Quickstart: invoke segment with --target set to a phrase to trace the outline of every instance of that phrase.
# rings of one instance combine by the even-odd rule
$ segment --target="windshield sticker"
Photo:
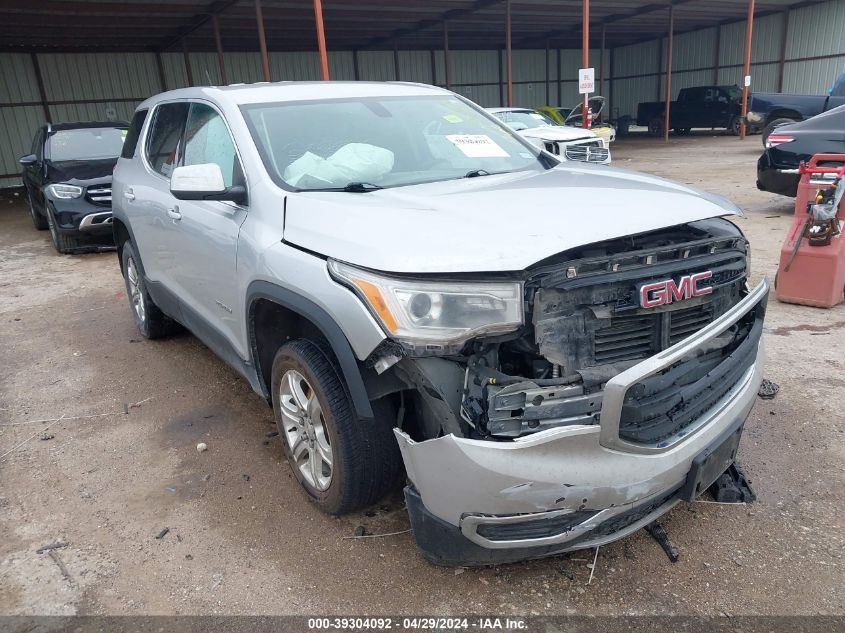
[[[453,114],[448,114],[441,117],[445,120],[450,123],[454,124],[463,122],[463,119],[457,115]]]
[[[528,115],[535,119],[543,121],[545,119],[544,118],[541,114],[537,113],[531,113]]]
[[[473,158],[482,158],[499,157],[506,158],[511,156],[488,136],[483,134],[474,135],[470,134],[452,134],[445,137],[462,152],[465,156]]]

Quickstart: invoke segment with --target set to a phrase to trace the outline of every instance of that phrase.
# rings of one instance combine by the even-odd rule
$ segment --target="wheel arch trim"
[[[350,394],[353,406],[358,417],[367,420],[373,419],[374,414],[358,363],[348,339],[336,321],[321,307],[309,299],[297,293],[267,281],[259,280],[251,282],[247,289],[246,302],[247,327],[251,357],[258,375],[262,375],[257,347],[257,342],[254,327],[254,310],[258,301],[262,299],[275,303],[291,311],[308,320],[315,325],[329,343],[336,358]]]

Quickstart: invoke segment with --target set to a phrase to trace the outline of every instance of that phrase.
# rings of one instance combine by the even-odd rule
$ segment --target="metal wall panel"
[[[789,29],[787,41],[787,58],[792,59],[825,55],[845,54],[845,3],[841,0],[833,0],[826,3],[814,5],[791,11]],[[840,59],[840,68],[845,65],[845,59]]]
[[[22,170],[17,158],[30,152],[35,132],[40,125],[44,123],[43,112],[41,106],[17,106],[0,108],[0,139],[4,139],[0,148],[0,174],[13,174],[18,173]],[[5,178],[0,180],[0,187],[11,186],[18,186],[21,181],[17,178]]]
[[[0,103],[11,103],[40,101],[30,54],[1,54],[0,59]]]
[[[845,57],[827,58],[796,62],[786,62],[784,72],[784,83],[783,88],[784,92],[796,94],[809,94],[824,95],[845,68]]]
[[[638,103],[654,101],[659,86],[657,74],[649,76],[617,80],[613,82],[611,107],[613,117],[628,115],[635,117]]]
[[[497,51],[465,50],[450,51],[451,77],[453,84],[469,84],[498,83],[499,65]],[[515,53],[513,59],[514,72],[516,76],[517,56]],[[438,81],[445,82],[445,77],[439,74]]]
[[[716,28],[709,28],[678,35],[674,38],[673,49],[673,72],[703,68],[712,66],[715,59]],[[665,68],[665,52],[663,56]],[[711,78],[706,82],[712,81],[712,71]]]
[[[780,57],[783,23],[783,14],[773,14],[759,17],[754,19],[752,49],[752,62],[758,62],[777,61]],[[746,20],[739,22],[728,24],[722,26],[720,53],[720,66],[740,65],[744,64]]]
[[[159,85],[154,57],[152,53],[124,53],[90,54],[40,54],[38,58],[48,101],[70,101],[145,97],[159,91]]]
[[[659,44],[658,39],[618,48],[614,50],[614,60],[613,77],[622,77],[656,72]]]
[[[402,81],[415,82],[428,84],[432,84],[431,61],[430,52],[425,50],[409,51],[399,50],[399,79]]]
[[[777,63],[755,64],[751,69],[751,91],[764,92],[768,92],[777,91],[778,77],[779,67]],[[719,85],[734,85],[742,86],[743,82],[743,68],[734,66],[729,68],[721,68],[719,71]]]

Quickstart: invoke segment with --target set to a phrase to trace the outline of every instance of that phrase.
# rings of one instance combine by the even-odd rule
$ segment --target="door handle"
[[[126,200],[132,201],[135,199],[135,195],[131,189],[126,189],[128,190],[124,191],[123,195]]]
[[[172,220],[177,221],[181,220],[182,216],[177,207],[167,209],[167,214]]]

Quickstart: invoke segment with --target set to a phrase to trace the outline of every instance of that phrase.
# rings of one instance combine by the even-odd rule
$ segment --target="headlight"
[[[760,123],[764,117],[760,114],[755,112],[749,111],[746,116],[747,121],[751,123]]]
[[[60,199],[66,199],[79,198],[82,194],[83,188],[78,186],[65,184],[53,184],[48,186],[53,197]]]
[[[328,267],[334,276],[351,287],[368,306],[391,337],[418,351],[429,349],[440,351],[444,346],[460,344],[477,335],[503,333],[515,330],[523,323],[522,283],[516,282],[483,282],[475,283],[432,281],[384,276],[331,260]]]

